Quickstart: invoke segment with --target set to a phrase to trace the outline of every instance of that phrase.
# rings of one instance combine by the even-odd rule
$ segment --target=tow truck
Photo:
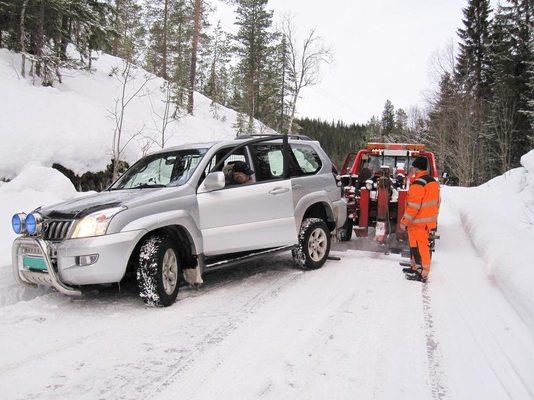
[[[341,241],[347,241],[351,240],[353,233],[359,238],[370,237],[381,245],[385,252],[405,253],[408,249],[406,233],[400,229],[400,221],[405,211],[407,196],[410,183],[410,167],[414,158],[420,156],[428,158],[429,174],[437,180],[439,175],[434,154],[426,149],[426,145],[420,144],[394,143],[369,143],[366,148],[348,154],[343,164],[338,178],[342,187],[342,193],[348,204],[347,219],[341,233]],[[433,251],[437,232],[432,232],[430,236],[430,246]]]

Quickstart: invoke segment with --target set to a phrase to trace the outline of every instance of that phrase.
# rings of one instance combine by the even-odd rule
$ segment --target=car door
[[[255,172],[252,184],[229,186],[217,191],[197,194],[200,217],[200,225],[204,243],[204,253],[208,256],[285,246],[297,243],[297,234],[295,224],[291,184],[290,179],[284,179],[283,159],[282,146],[264,146],[247,150],[243,153],[247,162]],[[250,162],[253,153],[254,162]]]

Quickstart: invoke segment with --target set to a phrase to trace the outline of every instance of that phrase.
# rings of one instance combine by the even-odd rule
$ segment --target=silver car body
[[[316,174],[285,179],[260,182],[208,192],[200,181],[210,160],[221,149],[234,147],[246,140],[240,139],[231,141],[204,144],[186,145],[166,149],[160,152],[197,148],[209,149],[188,181],[183,186],[98,193],[63,203],[74,207],[77,202],[92,202],[97,205],[118,202],[126,208],[114,216],[109,224],[105,235],[96,237],[73,239],[69,238],[77,221],[73,223],[65,240],[54,242],[27,236],[20,237],[13,243],[13,267],[17,280],[22,284],[48,284],[67,294],[78,293],[70,286],[78,286],[119,282],[124,277],[130,257],[136,246],[151,231],[170,226],[179,227],[187,236],[192,255],[199,260],[198,271],[203,272],[202,260],[206,257],[256,250],[296,245],[302,220],[310,207],[321,205],[325,210],[333,230],[342,226],[346,218],[346,203],[342,198],[333,173],[331,161],[316,141],[289,140],[290,145],[310,145],[320,158],[322,166]],[[38,255],[44,252],[56,266],[56,271],[49,274],[26,270],[22,265],[22,255],[34,252]],[[77,264],[80,256],[97,255],[97,261],[90,265],[84,266]],[[248,157],[252,157],[250,150],[246,149]]]

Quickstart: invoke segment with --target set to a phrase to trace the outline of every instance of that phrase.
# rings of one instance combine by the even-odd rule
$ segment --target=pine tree
[[[270,100],[264,93],[267,88],[264,84],[269,63],[269,55],[272,49],[273,35],[271,31],[273,12],[266,9],[268,0],[236,0],[237,6],[236,15],[236,24],[239,28],[235,37],[236,47],[235,51],[239,59],[239,71],[242,76],[241,87],[242,94],[240,99],[239,110],[246,113],[250,119],[257,118],[261,120],[268,116],[268,108],[266,103]]]
[[[529,150],[530,140],[532,133],[532,122],[529,117],[529,100],[533,94],[528,84],[531,78],[529,71],[529,67],[534,60],[532,44],[532,9],[527,1],[514,1],[498,8],[492,26],[490,50],[491,68],[491,96],[487,118],[488,126],[490,130],[495,163],[494,172],[502,174],[511,168],[518,165],[520,157]]]
[[[227,105],[230,90],[229,85],[228,64],[230,60],[230,49],[228,43],[228,35],[223,31],[220,20],[213,33],[213,35],[208,46],[208,50],[203,58],[207,61],[205,65],[206,70],[205,74],[207,77],[205,86],[201,86],[201,90],[207,97],[220,104]]]
[[[391,101],[387,100],[385,104],[384,109],[382,114],[381,125],[381,141],[385,141],[389,140],[392,136],[394,132],[395,128],[395,109]]]
[[[485,98],[487,95],[489,61],[487,48],[489,41],[489,29],[490,21],[489,17],[491,12],[489,0],[469,0],[468,5],[463,11],[464,17],[463,21],[464,27],[458,30],[458,34],[460,38],[460,53],[458,57],[456,71],[456,78],[466,91],[473,94],[479,100]]]
[[[401,108],[396,110],[395,115],[394,132],[393,136],[395,141],[404,141],[407,135],[408,131],[408,116],[405,110]]]

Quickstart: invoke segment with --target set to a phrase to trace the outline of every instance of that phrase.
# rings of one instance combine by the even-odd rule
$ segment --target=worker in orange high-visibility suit
[[[431,257],[429,243],[429,235],[431,231],[437,228],[437,223],[440,201],[440,187],[438,182],[428,174],[428,159],[425,157],[417,157],[412,164],[414,177],[409,188],[405,213],[401,221],[401,229],[407,230],[412,259],[411,263],[411,267],[403,270],[405,272],[408,279],[426,282],[430,269]]]

